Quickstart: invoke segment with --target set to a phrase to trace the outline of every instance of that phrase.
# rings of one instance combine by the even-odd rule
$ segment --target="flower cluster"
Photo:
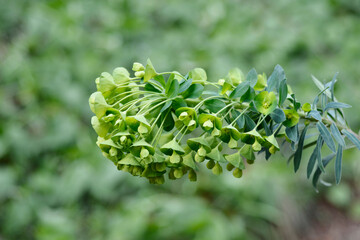
[[[240,69],[232,69],[226,77],[214,82],[208,81],[206,72],[200,68],[196,68],[184,75],[174,71],[157,73],[149,59],[145,67],[140,63],[133,63],[133,78],[126,68],[117,68],[111,73],[103,73],[96,80],[97,91],[90,96],[89,102],[91,110],[95,114],[90,121],[98,136],[97,144],[105,157],[109,159],[121,170],[136,176],[146,177],[150,183],[160,184],[165,182],[165,175],[170,179],[178,179],[187,174],[190,181],[196,181],[200,163],[206,162],[206,167],[216,175],[222,174],[224,166],[237,178],[241,177],[246,165],[254,163],[257,154],[264,153],[266,160],[280,149],[278,142],[280,138],[294,147],[303,148],[304,138],[309,122],[323,125],[322,113],[327,110],[318,111],[316,107],[317,103],[301,105],[295,98],[286,82],[285,72],[278,65],[268,79],[265,74],[259,74],[253,69],[245,76]],[[304,134],[299,134],[300,118],[307,119],[302,125]]]

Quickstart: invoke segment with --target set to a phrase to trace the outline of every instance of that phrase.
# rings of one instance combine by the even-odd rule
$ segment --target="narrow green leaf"
[[[165,94],[166,92],[166,94],[168,98],[172,98],[178,95],[179,91],[179,83],[177,79],[173,79],[168,85],[167,83]]]
[[[267,85],[268,85],[267,89],[269,92],[274,90],[278,91],[279,87],[281,81],[286,78],[285,75],[285,73],[283,69],[280,65],[276,65],[273,72],[269,78],[268,77]]]
[[[339,72],[336,72],[331,82],[330,90],[331,92],[331,98],[333,102],[334,100],[335,97],[334,96],[334,86],[336,82],[337,74],[338,76]]]
[[[356,147],[360,150],[360,140],[353,134],[348,131],[349,130],[343,129],[342,132],[350,141],[354,143]]]
[[[332,108],[338,109],[341,108],[350,108],[353,106],[344,103],[338,102],[331,102],[327,104],[326,105],[324,109],[324,112],[329,109]]]
[[[257,81],[257,73],[255,69],[253,67],[248,73],[246,77],[246,82],[248,82],[252,88],[256,85]]]
[[[189,79],[184,81],[180,84],[179,93],[181,93],[187,90],[190,86],[192,82],[192,79]]]
[[[308,113],[307,118],[313,118],[319,121],[323,120],[322,119],[321,115],[319,114],[321,113],[316,110],[312,110]]]
[[[329,131],[325,125],[321,122],[319,120],[316,125],[322,137],[327,145],[331,151],[335,153],[336,151],[335,143],[334,142]]]
[[[286,81],[286,79],[284,79],[280,82],[279,89],[279,106],[281,106],[283,104],[287,97],[288,91]]]
[[[233,98],[237,98],[241,97],[248,91],[249,87],[250,87],[249,82],[243,82],[238,85],[237,86],[231,93],[229,97],[233,99]]]
[[[218,99],[211,99],[206,101],[205,101],[204,105],[206,105],[204,106],[212,112],[215,113],[217,112],[226,106],[226,104],[222,101]]]
[[[334,137],[338,144],[339,144],[343,147],[345,147],[345,142],[338,129],[336,125],[333,123],[330,128],[331,131]]]
[[[321,150],[324,141],[320,134],[318,139],[316,147],[317,153],[317,158],[318,168],[322,171],[320,172],[325,172],[325,169],[322,161]]]
[[[253,88],[251,87],[249,87],[247,91],[246,90],[245,94],[243,94],[240,100],[242,102],[249,102],[254,99],[255,96],[255,92]]]
[[[294,157],[294,171],[297,172],[298,168],[299,168],[302,156],[303,147],[305,138],[306,132],[308,128],[308,124],[303,130],[300,136],[300,137],[297,150],[296,151]]]
[[[243,115],[242,115],[236,120],[237,126],[240,128],[238,129],[242,129],[244,127],[245,123],[245,119]],[[232,110],[233,117],[234,119],[238,117],[241,113],[240,112],[236,110]]]
[[[182,93],[182,94],[184,98],[196,98],[200,97],[204,89],[204,86],[200,84],[192,84],[187,90]]]
[[[339,184],[341,179],[342,164],[343,148],[339,143],[338,148],[335,163],[335,174],[336,184]]]
[[[245,131],[249,131],[255,128],[256,124],[247,114],[242,115],[244,116],[245,120]]]
[[[314,76],[312,74],[312,79],[316,86],[318,87],[320,91],[324,91],[324,92],[325,93],[327,97],[331,98],[331,93],[329,89],[325,90],[325,92],[324,90],[325,88],[324,84],[320,81]],[[337,101],[335,97],[334,99],[336,101]]]
[[[299,137],[298,126],[299,125],[295,125],[295,126],[289,128],[288,126],[285,130],[285,132],[289,139],[293,142],[297,142]]]
[[[320,167],[318,167],[315,172],[313,176],[312,185],[313,183],[313,185],[316,190],[317,184],[317,183],[322,172],[319,168]],[[335,154],[333,153],[331,154],[330,154],[325,157],[321,160],[319,161],[321,161],[321,165],[324,167],[326,167],[329,162],[335,157]]]
[[[164,112],[164,111],[170,107],[172,105],[172,101],[167,101],[169,102],[166,102],[164,106],[161,108],[160,113]]]
[[[317,157],[317,153],[318,149],[317,148],[317,144],[313,151],[308,162],[307,169],[307,178],[309,179],[313,170]]]

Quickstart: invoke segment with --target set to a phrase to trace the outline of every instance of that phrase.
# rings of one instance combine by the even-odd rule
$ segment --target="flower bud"
[[[144,71],[145,69],[145,68],[141,63],[135,62],[133,64],[132,70],[136,72],[140,71]]]
[[[139,78],[141,78],[145,75],[145,71],[137,71],[139,72],[135,72],[135,76]]]
[[[219,85],[222,86],[224,85],[225,81],[225,79],[219,79],[218,82]]]

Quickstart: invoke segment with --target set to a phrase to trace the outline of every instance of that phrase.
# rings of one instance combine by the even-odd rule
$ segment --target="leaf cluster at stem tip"
[[[149,59],[145,65],[135,62],[132,69],[133,76],[123,67],[115,68],[112,74],[104,72],[95,81],[98,90],[89,97],[89,104],[94,115],[90,121],[98,136],[97,144],[105,157],[112,161],[119,170],[127,172],[133,175],[147,178],[150,183],[161,184],[167,179],[178,179],[187,174],[190,181],[196,181],[201,162],[216,175],[222,174],[224,168],[238,178],[242,177],[246,165],[254,163],[258,155],[263,154],[267,160],[279,150],[291,149],[289,161],[293,158],[295,172],[299,169],[302,159],[302,153],[306,148],[314,146],[307,168],[308,178],[313,174],[313,183],[316,188],[320,174],[325,172],[326,165],[336,156],[335,167],[336,184],[340,181],[341,175],[342,151],[353,146],[346,145],[344,138],[348,139],[360,150],[360,142],[357,135],[348,128],[343,110],[351,105],[338,102],[334,96],[334,85],[337,77],[325,84],[312,77],[320,92],[311,103],[300,104],[288,84],[284,70],[277,64],[269,77],[264,73],[259,74],[253,68],[246,75],[238,68],[231,69],[227,76],[216,81],[209,80],[204,69],[196,68],[184,75],[177,72],[157,72]],[[333,154],[323,158],[320,150],[326,145]]]

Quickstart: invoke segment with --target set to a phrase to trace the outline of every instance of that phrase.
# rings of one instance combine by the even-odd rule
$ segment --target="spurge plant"
[[[232,69],[227,76],[215,82],[208,81],[206,72],[200,68],[195,68],[185,75],[175,71],[157,73],[149,59],[145,67],[139,63],[133,63],[134,78],[124,67],[116,68],[112,74],[104,72],[95,80],[97,89],[90,97],[89,102],[91,110],[95,114],[90,121],[98,136],[97,144],[105,157],[111,160],[119,170],[126,171],[133,175],[147,178],[149,182],[159,184],[164,183],[166,174],[171,179],[178,179],[187,174],[191,181],[196,181],[199,164],[204,163],[216,175],[222,174],[224,166],[237,178],[242,177],[246,165],[254,163],[258,155],[263,154],[266,160],[280,150],[292,160],[295,172],[300,168],[303,150],[313,147],[313,151],[307,163],[307,177],[312,179],[314,187],[330,161],[335,158],[335,179],[338,184],[340,180],[343,151],[354,146],[360,149],[360,142],[357,136],[348,126],[342,109],[351,106],[337,101],[333,94],[337,75],[329,82],[325,84],[312,77],[319,91],[312,103],[299,104],[288,83],[282,66],[277,65],[268,79],[265,73],[259,75],[254,68],[245,76],[239,68]],[[324,144],[332,152],[326,156],[322,156]],[[345,143],[345,137],[351,141],[350,145]]]

